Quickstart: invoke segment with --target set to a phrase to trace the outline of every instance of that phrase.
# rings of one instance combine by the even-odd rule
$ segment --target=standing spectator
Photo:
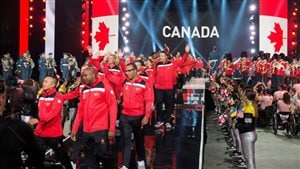
[[[42,88],[42,92],[38,104],[38,111],[39,121],[35,131],[36,136],[39,140],[39,143],[45,151],[47,146],[53,149],[57,158],[63,166],[67,169],[72,169],[69,157],[63,146],[62,141],[63,137],[62,118],[61,114],[62,108],[64,103],[63,102],[62,95],[58,92],[56,90],[57,79],[53,76],[46,76],[43,81]]]
[[[46,59],[47,73],[45,73],[49,76],[54,76],[56,72],[55,73],[56,69],[55,71],[56,63],[54,57],[52,53],[49,53],[47,57],[46,55]]]
[[[215,46],[213,46],[213,48],[212,52],[210,52],[208,60],[208,64],[209,72],[210,75],[214,74],[217,70],[219,63],[220,58],[220,54],[217,50],[217,47]]]
[[[144,131],[143,129],[144,125],[148,124],[153,104],[153,91],[147,80],[143,80],[137,73],[137,66],[133,63],[131,63],[126,65],[126,71],[127,79],[124,83],[122,90],[123,97],[122,112],[120,116],[120,126],[124,145],[123,150],[123,164],[122,169],[127,169],[131,166],[129,166],[131,155],[131,138],[132,132],[134,135],[138,158],[138,169],[145,169],[145,158],[144,135]]]
[[[19,56],[19,57],[16,63],[16,69],[19,75],[19,78],[23,80],[29,79],[28,78],[28,66],[29,66],[27,61],[26,58],[29,53],[29,51],[27,51],[22,55],[24,56]]]
[[[155,125],[157,128],[161,126],[166,123],[166,126],[169,130],[171,127],[170,121],[171,119],[171,114],[173,113],[174,99],[173,100],[174,94],[174,82],[176,77],[174,75],[175,70],[179,67],[182,66],[188,57],[190,48],[188,44],[185,47],[185,53],[184,57],[176,62],[172,62],[167,59],[167,56],[165,52],[160,52],[159,57],[160,57],[160,61],[156,64],[154,71],[155,81],[155,98],[156,102],[157,118],[157,122]],[[165,111],[162,110],[162,105],[164,104],[165,106]]]
[[[96,69],[92,66],[89,66],[83,70],[81,76],[84,84],[80,86],[80,100],[72,131],[71,134],[71,138],[76,142],[76,134],[78,130],[79,126],[82,121],[83,125],[83,141],[86,147],[85,152],[86,162],[89,168],[96,169],[100,169],[99,162],[101,161],[105,168],[109,169],[113,168],[108,153],[108,139],[113,139],[115,135],[115,126],[117,114],[117,105],[115,96],[112,88],[107,81],[103,80],[98,74]]]
[[[79,70],[78,65],[77,59],[73,55],[69,54],[69,67],[70,65],[69,69],[71,78],[76,78],[77,74],[78,71],[79,73],[80,68]]]
[[[45,55],[46,54],[42,53],[41,52],[40,57],[38,61],[39,71],[39,82],[43,82],[42,81],[47,74],[47,68]]]
[[[4,79],[6,80],[10,77],[12,76],[12,72],[14,63],[14,60],[10,57],[10,53],[7,53],[3,55],[3,58],[1,58],[2,68],[2,74]]]
[[[68,81],[70,76],[70,68],[69,61],[69,57],[67,53],[64,53],[63,56],[63,58],[61,58],[60,63],[60,69],[62,73],[62,78]]]
[[[25,81],[27,79],[30,79],[32,75],[33,68],[35,67],[35,64],[32,58],[31,59],[31,55],[28,51],[28,53],[25,57],[25,59],[27,63],[26,71],[27,73]]]
[[[256,120],[258,116],[257,107],[255,100],[256,95],[254,91],[249,89],[245,89],[247,90],[243,92],[243,95],[241,99],[243,100],[242,105],[243,106],[242,111],[239,112],[236,119],[237,121],[236,126],[238,129],[240,134],[242,149],[246,163],[248,169],[254,169],[256,168],[255,155],[255,143],[257,140],[257,134],[255,128]]]

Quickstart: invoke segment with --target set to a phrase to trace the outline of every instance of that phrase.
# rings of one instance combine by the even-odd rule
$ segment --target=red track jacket
[[[115,131],[115,126],[117,115],[117,104],[115,95],[111,86],[107,81],[103,80],[98,76],[96,81],[90,86],[86,85],[80,85],[80,100],[78,108],[72,131],[77,132],[79,126],[82,120],[84,125],[83,131],[88,133],[97,131],[102,130],[106,130]]]
[[[172,62],[169,61],[165,63],[159,62],[156,65],[154,70],[155,82],[155,88],[158,89],[173,89],[174,83],[176,76],[174,76],[174,74],[176,71],[177,67],[178,67],[182,66],[188,57],[189,55],[189,53],[185,53],[184,57],[180,60]]]
[[[123,97],[123,104],[122,102],[123,109],[122,113],[129,116],[137,116],[144,115],[144,113],[146,117],[150,118],[151,114],[151,110],[153,105],[154,98],[153,100],[153,87],[149,86],[149,83],[145,80],[144,80],[139,76],[138,75],[136,79],[132,81],[126,80],[123,85],[122,91]]]
[[[48,91],[43,91],[41,97],[39,98],[38,107],[39,113],[38,115],[40,120],[36,128],[35,133],[37,136],[44,137],[57,137],[62,136],[63,132],[62,125],[62,120],[61,111],[64,103],[63,102],[62,96],[61,94],[57,92],[55,88],[53,88]]]

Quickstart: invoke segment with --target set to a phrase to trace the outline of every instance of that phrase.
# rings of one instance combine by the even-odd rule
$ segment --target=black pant
[[[172,89],[168,89],[164,90],[160,89],[155,89],[155,98],[157,114],[157,121],[164,122],[170,122],[171,118],[171,114],[173,113],[174,105],[174,90]],[[163,102],[165,105],[165,111],[162,110],[162,106]]]
[[[123,144],[123,165],[129,168],[131,168],[129,166],[131,155],[131,150],[132,144],[131,137],[132,133],[134,134],[134,138],[138,157],[139,161],[144,160],[145,160],[145,156],[144,137],[144,131],[141,127],[141,122],[143,118],[143,116],[127,116],[121,113],[120,118],[120,127],[122,136]]]
[[[62,141],[63,137],[62,136],[60,137],[56,137],[52,138],[48,137],[37,137],[38,142],[41,148],[43,148],[44,151],[46,151],[48,145],[54,151],[57,159],[66,169],[72,169],[72,168],[69,157],[63,145]]]
[[[106,130],[100,130],[102,131],[91,132],[93,133],[88,133],[84,132],[81,140],[84,144],[85,161],[88,169],[100,169],[100,164],[99,166],[100,161],[102,162],[103,166],[107,169],[112,169],[113,165],[108,152],[108,131]]]

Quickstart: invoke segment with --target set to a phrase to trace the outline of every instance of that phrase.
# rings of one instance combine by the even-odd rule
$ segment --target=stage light
[[[30,0],[30,2],[33,2],[33,0]]]
[[[124,25],[128,27],[130,24],[129,22],[125,22],[125,24]]]
[[[32,11],[33,11],[33,7],[30,7],[29,10]]]
[[[85,21],[84,22],[83,20],[82,25],[85,25]]]
[[[294,17],[295,16],[298,14],[295,12],[292,13]]]
[[[126,21],[126,17],[122,17],[122,21]]]
[[[46,39],[45,35],[43,38],[44,42]]]
[[[298,8],[293,9],[297,12],[298,10]]]
[[[121,0],[121,2],[126,3],[124,2],[128,2],[125,0]]]
[[[256,6],[257,5],[254,4],[250,5],[249,9],[252,11],[255,11],[256,10]]]
[[[82,34],[85,34],[85,31],[82,31]]]
[[[254,19],[254,15],[251,15],[249,19],[249,21],[255,20]]]
[[[297,44],[294,40],[292,43],[293,47],[294,46]]]
[[[298,28],[298,25],[296,24],[295,23],[294,28]]]
[[[254,42],[252,39],[251,44],[255,44],[255,40]]]
[[[30,19],[33,19],[33,16],[29,16]]]
[[[128,39],[127,38],[125,35],[123,38],[124,41]]]
[[[128,12],[127,14],[126,12],[125,17],[129,18],[130,16]]]
[[[296,32],[294,31],[293,30],[292,35],[296,35]]]
[[[127,40],[125,40],[124,43],[127,44],[130,42]]]
[[[130,33],[127,31],[125,31],[125,34],[128,35]]]
[[[250,36],[250,40],[254,40],[254,36]]]
[[[47,0],[43,0],[44,4],[46,1]]]
[[[33,25],[31,24],[28,26],[31,28],[33,28]]]
[[[250,52],[253,54],[256,52],[256,49],[252,48]]]
[[[252,31],[255,30],[255,26],[253,25],[252,25],[248,28]]]
[[[127,12],[127,8],[125,6],[122,10],[125,12],[126,10]]]
[[[46,18],[43,18],[43,21],[46,22]]]
[[[122,26],[122,30],[125,31],[126,29],[126,27],[124,26]]]
[[[130,51],[129,47],[127,46],[125,47],[124,47],[123,51],[127,53]]]
[[[251,35],[255,35],[256,33],[257,32],[251,31]]]

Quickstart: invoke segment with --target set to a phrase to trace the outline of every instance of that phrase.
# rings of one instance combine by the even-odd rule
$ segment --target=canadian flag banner
[[[259,20],[259,35],[260,33],[259,40],[259,48],[265,52],[272,53],[270,54],[277,53],[282,53],[287,54],[287,39],[288,35],[287,33],[288,29],[287,10],[287,0],[260,0],[259,7],[260,11],[259,12],[260,15]]]
[[[118,41],[119,19],[119,0],[94,0],[93,2],[92,13],[92,45],[93,53],[96,53],[102,50],[106,52],[113,52],[117,51],[118,47]]]

